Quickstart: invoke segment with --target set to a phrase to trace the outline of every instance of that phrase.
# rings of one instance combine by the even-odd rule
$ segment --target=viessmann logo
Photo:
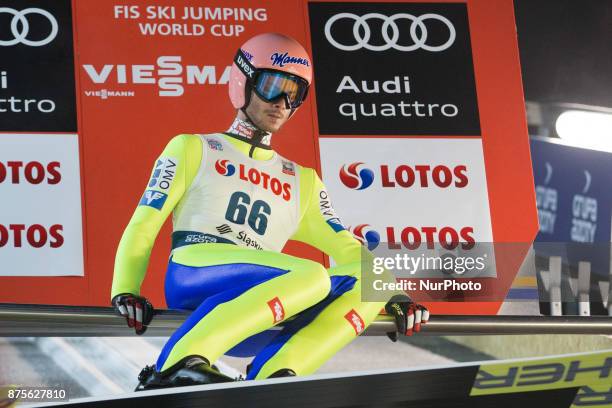
[[[430,188],[465,188],[469,182],[467,165],[450,166],[441,164],[436,165],[428,164],[419,164],[381,165],[376,168],[378,175],[376,176],[373,170],[365,166],[363,162],[355,162],[348,165],[344,165],[340,168],[339,175],[340,180],[346,187],[356,190],[363,190],[371,186],[375,179],[380,180],[380,186],[384,188],[409,188],[413,187]]]
[[[372,51],[385,51],[391,49],[407,52],[420,49],[432,52],[443,52],[452,46],[456,38],[456,32],[454,26],[449,19],[439,14],[429,13],[418,16],[406,13],[399,13],[389,16],[379,13],[368,13],[360,16],[352,13],[340,13],[331,17],[325,24],[324,31],[327,41],[336,48],[345,51],[353,51],[365,49]],[[426,22],[429,20],[437,20],[448,27],[448,39],[440,45],[428,45],[428,31]],[[333,25],[343,18],[353,22],[353,36],[354,44],[342,44],[332,35]],[[372,31],[370,24],[374,20],[379,20],[383,22],[380,33],[384,41],[379,45],[371,43]],[[412,44],[403,45],[399,43],[400,37],[410,37]]]
[[[105,86],[104,92],[109,96],[129,96],[133,96],[133,90],[123,91],[131,94],[120,94],[118,90],[108,91],[106,87],[116,85],[157,86],[159,96],[170,97],[178,97],[184,94],[186,86],[205,85],[225,85],[229,82],[230,66],[219,67],[212,65],[184,65],[181,56],[159,56],[153,64],[107,64],[103,65],[85,64],[81,66],[93,84]],[[98,93],[102,90],[85,90],[86,96],[99,96],[106,99]],[[109,91],[115,94],[109,95]]]

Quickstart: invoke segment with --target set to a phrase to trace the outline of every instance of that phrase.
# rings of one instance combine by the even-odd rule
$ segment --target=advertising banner
[[[0,208],[0,276],[42,276],[83,275],[83,241],[81,221],[81,186],[77,134],[56,134],[50,135],[22,134],[0,134]]]
[[[342,215],[342,222],[356,234],[364,236],[364,227],[376,231],[382,242],[412,244],[450,241],[493,242],[487,190],[481,142],[477,140],[409,139],[357,139],[353,140],[325,138],[320,140],[323,177],[329,190],[334,192],[332,198],[337,213]]]
[[[491,248],[491,242],[514,244],[497,246],[487,262],[487,276],[496,276],[495,281],[487,281],[487,299],[503,300],[535,233],[536,221],[533,215],[533,190],[527,187],[532,180],[524,119],[510,120],[523,115],[512,111],[523,104],[519,81],[511,84],[517,73],[518,59],[510,53],[498,54],[499,47],[516,50],[516,45],[505,42],[516,33],[508,4],[475,1],[464,3],[436,2],[383,3],[379,2],[309,2],[310,30],[317,81],[316,86],[317,119],[322,172],[336,209],[355,236],[372,250],[381,242],[397,252],[403,248],[414,258],[419,244],[448,246],[453,247],[480,244]],[[497,311],[496,301],[486,306],[476,304],[460,306],[478,313]],[[453,305],[443,311],[455,314],[460,307]],[[320,69],[331,65],[335,69]]]
[[[609,177],[612,172],[612,154],[604,152],[567,146],[560,142],[533,138],[530,143],[534,162],[534,176],[540,227],[537,240],[545,242],[566,242],[587,243],[611,241],[610,218],[610,211],[612,200],[612,191],[609,187]]]
[[[146,189],[153,168],[165,146],[178,133],[207,134],[227,131],[236,113],[228,97],[229,70],[238,47],[256,34],[274,31],[296,38],[312,56],[315,75],[309,97],[272,141],[274,150],[304,166],[315,168],[322,177],[345,226],[367,245],[372,230],[383,240],[531,242],[537,227],[512,0],[450,2],[209,1],[133,0],[129,2],[65,0],[42,4],[33,0],[19,0],[0,8],[0,182],[2,205],[16,215],[2,214],[0,225],[1,260],[24,266],[4,270],[0,278],[0,301],[108,305],[117,243]],[[163,280],[171,246],[171,221],[157,235],[142,291],[157,306],[164,307]],[[14,169],[8,162],[40,163],[46,178],[54,181],[52,163],[60,162],[61,183],[17,185],[7,182]],[[36,262],[31,253],[15,247],[17,229],[27,242],[29,227],[39,224],[45,228],[48,240],[38,251],[51,251]],[[292,241],[283,252],[329,264],[324,253]],[[497,303],[465,310],[452,305],[452,313],[497,313]],[[30,231],[32,242],[40,246],[42,229]],[[516,272],[519,266],[506,262],[502,277]],[[31,178],[41,177],[38,164],[30,164]],[[60,249],[53,225],[62,225]],[[28,293],[19,290],[27,281]]]
[[[346,3],[311,3],[309,7],[310,24],[315,67],[319,131],[321,135],[338,134],[373,135],[479,135],[480,129],[467,10],[467,4],[387,3],[360,2]],[[333,64],[334,70],[323,68]]]
[[[34,131],[73,132],[77,131],[72,19],[71,0],[61,0],[45,3],[44,7],[40,7],[40,2],[21,0],[13,0],[5,7],[0,7],[0,53],[1,57],[0,72],[0,131]]]
[[[540,229],[536,239],[535,247],[538,253],[547,256],[557,255],[562,257],[565,262],[576,268],[580,261],[590,261],[592,272],[607,280],[610,268],[610,258],[612,207],[612,192],[609,187],[609,178],[612,173],[612,154],[605,152],[568,146],[559,141],[531,139],[531,147],[534,163],[534,176]]]
[[[0,276],[84,276],[80,160],[76,110],[72,9],[70,0],[60,0],[42,5],[38,2],[18,0],[0,8],[0,180]]]

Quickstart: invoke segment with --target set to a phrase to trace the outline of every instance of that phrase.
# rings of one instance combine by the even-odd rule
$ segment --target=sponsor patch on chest
[[[217,173],[226,177],[236,177],[240,180],[272,192],[275,195],[280,197],[286,201],[290,201],[292,197],[292,186],[289,182],[285,182],[272,174],[254,167],[242,163],[234,164],[231,160],[225,159],[218,159],[214,165]]]

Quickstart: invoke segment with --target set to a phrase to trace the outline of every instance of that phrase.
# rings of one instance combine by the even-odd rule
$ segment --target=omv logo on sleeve
[[[322,188],[319,192],[319,199],[320,211],[326,223],[336,232],[340,232],[345,230],[340,219],[337,215],[332,205],[328,194],[325,188]]]
[[[336,217],[337,218],[331,218],[327,220],[326,219],[326,223],[336,232],[339,232],[345,230],[344,226],[342,224],[340,219]]]
[[[169,190],[175,177],[178,160],[174,158],[166,157],[160,157],[157,161],[152,175],[149,183],[148,187],[153,189],[158,188],[162,190]]]
[[[374,177],[374,172],[367,168],[359,168],[364,162],[358,162],[348,165],[344,165],[340,170],[339,176],[343,184],[351,189],[362,190],[366,189],[373,183]]]
[[[229,160],[225,159],[220,159],[216,161],[215,166],[216,171],[220,174],[227,177],[232,176],[235,172],[236,170],[235,166],[230,163]]]
[[[368,250],[372,251],[377,248],[380,243],[380,235],[378,232],[371,228],[369,224],[359,224],[353,228],[349,228],[349,231],[351,231],[357,240],[361,242],[362,245],[367,246]]]
[[[168,196],[168,195],[162,192],[157,191],[153,190],[146,190],[142,198],[139,203],[139,206],[148,206],[160,210],[163,206]]]

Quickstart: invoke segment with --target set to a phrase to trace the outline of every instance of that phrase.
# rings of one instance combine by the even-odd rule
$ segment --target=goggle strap
[[[246,77],[248,81],[252,82],[255,78],[257,70],[255,66],[251,64],[249,60],[246,56],[244,52],[239,48],[235,56],[234,61],[235,64]]]

